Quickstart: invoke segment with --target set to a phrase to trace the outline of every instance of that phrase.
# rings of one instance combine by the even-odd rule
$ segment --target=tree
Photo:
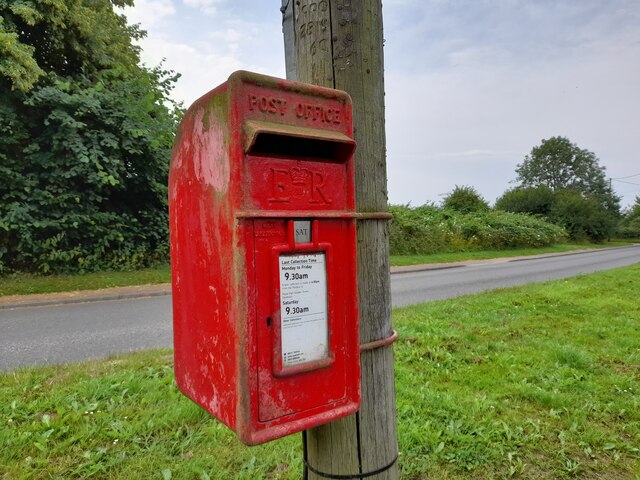
[[[520,183],[516,188],[505,193],[496,203],[497,207],[510,211],[540,214],[565,227],[573,239],[589,238],[598,241],[610,236],[614,230],[620,214],[620,200],[614,193],[605,176],[605,170],[594,153],[580,148],[564,137],[558,137],[542,140],[540,145],[533,148],[531,152],[516,169],[517,179]]]
[[[531,152],[516,169],[517,179],[523,187],[545,186],[554,191],[562,189],[574,189],[586,196],[595,196],[607,211],[619,213],[620,207],[620,199],[614,194],[610,184],[606,179],[604,167],[600,165],[599,160],[593,152],[580,148],[565,137],[556,136],[549,139],[543,139],[540,145],[533,148]]]
[[[555,191],[559,189],[572,188],[586,194],[603,195],[611,192],[605,177],[605,168],[599,165],[599,161],[595,154],[572,143],[565,137],[556,136],[549,139],[543,139],[540,145],[533,148],[531,152],[516,169],[517,179],[524,187],[546,186]]]
[[[125,68],[134,73],[138,68],[139,50],[131,41],[142,38],[146,34],[136,26],[128,26],[125,17],[114,12],[113,7],[133,6],[133,0],[0,0],[0,75],[10,80],[11,88],[26,92],[32,89],[41,78],[51,74],[69,77],[83,76],[92,80],[106,70]]]
[[[139,66],[139,52],[132,42],[145,34],[136,27],[128,26],[125,17],[116,13],[114,7],[133,3],[126,0],[69,0],[18,1],[0,0],[0,191],[0,269],[48,272],[96,270],[102,268],[136,267],[166,257],[168,249],[166,183],[171,146],[179,112],[168,96],[177,76],[159,67],[150,69]]]
[[[454,189],[446,195],[443,201],[443,208],[457,211],[461,213],[467,213],[485,211],[489,210],[489,206],[485,199],[472,186],[458,186],[456,185]]]

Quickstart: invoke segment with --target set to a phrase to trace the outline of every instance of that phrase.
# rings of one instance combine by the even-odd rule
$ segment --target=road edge
[[[0,297],[0,311],[11,309],[74,304],[104,301],[126,300],[131,299],[165,296],[171,293],[171,284],[150,284],[133,286],[108,288],[96,290],[88,290],[42,294],[16,295]]]
[[[0,311],[10,309],[49,306],[132,299],[138,299],[171,295],[171,283],[156,284],[109,288],[96,290],[88,290],[42,294],[15,295],[0,297]],[[390,267],[391,274],[398,274],[469,267],[478,265],[497,264],[544,258],[577,255],[597,251],[602,251],[637,248],[640,244],[634,244],[617,247],[608,247],[600,249],[588,249],[566,252],[521,256],[508,257],[480,260],[474,260],[446,263],[425,264],[405,266],[394,266]]]

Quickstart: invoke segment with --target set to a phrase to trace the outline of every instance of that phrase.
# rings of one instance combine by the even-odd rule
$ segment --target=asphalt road
[[[447,298],[489,290],[557,279],[640,263],[640,244],[636,246],[532,258],[500,259],[493,263],[440,270],[397,274],[392,276],[392,302],[394,307]]]
[[[54,306],[31,307],[0,310],[0,372],[23,366],[64,363],[104,357],[113,354],[159,347],[170,347],[172,341],[171,318],[171,296],[105,301]],[[566,277],[640,263],[640,246],[635,246],[559,256],[513,260],[500,259],[490,263],[415,272],[397,273],[392,275],[392,299],[394,307],[494,289]]]

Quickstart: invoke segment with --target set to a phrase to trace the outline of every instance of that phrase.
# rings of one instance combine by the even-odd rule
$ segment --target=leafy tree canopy
[[[12,88],[24,91],[30,91],[40,78],[52,72],[64,76],[83,76],[94,78],[109,69],[123,69],[135,70],[139,61],[138,48],[132,45],[132,40],[141,38],[144,34],[135,26],[128,26],[124,16],[115,14],[113,6],[133,5],[133,0],[35,0],[0,0],[0,74],[10,80]]]
[[[166,256],[167,244],[166,183],[170,151],[179,111],[167,97],[178,76],[159,67],[151,69],[139,66],[139,50],[132,42],[145,34],[136,27],[128,26],[125,17],[115,12],[114,7],[133,4],[128,0],[0,0],[0,269],[48,272],[135,267]]]
[[[596,196],[604,208],[612,213],[619,214],[620,208],[620,200],[614,193],[605,175],[605,170],[594,153],[580,148],[565,137],[558,136],[547,139],[543,139],[540,145],[533,148],[531,152],[516,169],[517,179],[522,187],[530,187],[545,186],[554,191],[565,189],[573,189],[586,196]]]

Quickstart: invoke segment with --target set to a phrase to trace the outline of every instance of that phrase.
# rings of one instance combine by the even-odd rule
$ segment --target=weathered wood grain
[[[354,112],[354,135],[358,146],[356,152],[356,205],[359,212],[381,212],[387,210],[386,148],[385,140],[382,6],[380,0],[291,0],[293,7],[294,49],[285,46],[288,68],[295,63],[295,80],[345,90],[352,96]],[[362,352],[362,405],[359,414],[307,431],[307,457],[310,465],[325,473],[346,475],[373,471],[390,463],[398,454],[393,357],[392,346]],[[360,326],[361,344],[392,335],[389,264],[389,229],[385,220],[360,220],[357,231]],[[398,479],[397,465],[370,479]],[[309,479],[323,478],[309,472]]]

